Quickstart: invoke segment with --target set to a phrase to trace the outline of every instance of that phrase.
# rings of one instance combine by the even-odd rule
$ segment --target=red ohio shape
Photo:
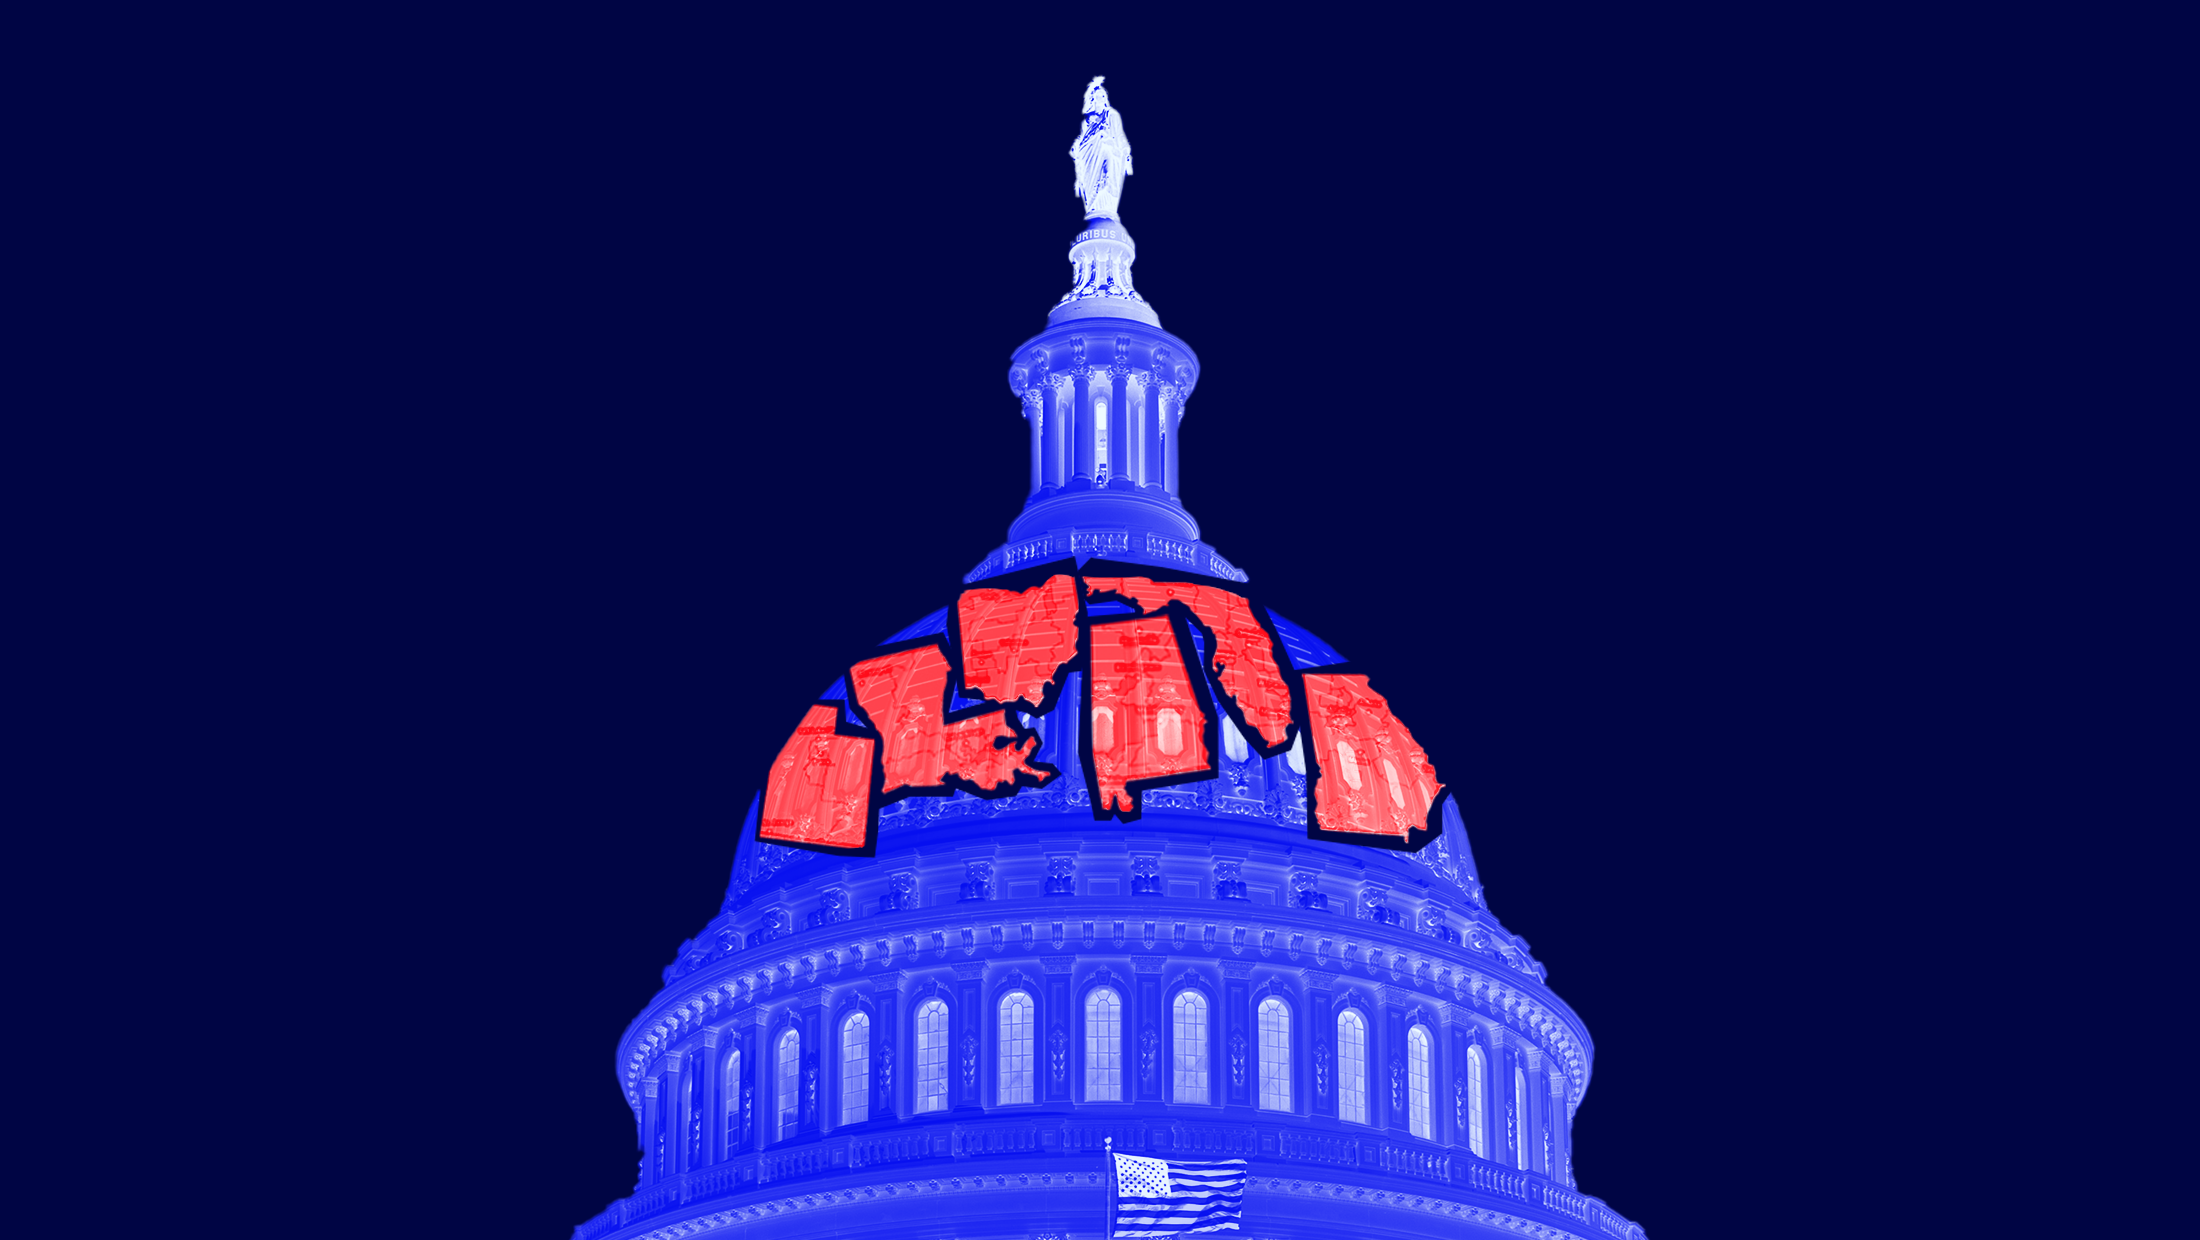
[[[1157,582],[1141,577],[1105,578],[1088,577],[1084,580],[1092,593],[1112,593],[1136,603],[1143,611],[1154,612],[1171,600],[1182,600],[1215,637],[1209,666],[1223,692],[1229,695],[1267,748],[1273,749],[1283,743],[1291,722],[1291,698],[1276,661],[1273,639],[1254,617],[1247,599],[1226,590],[1198,584]]]
[[[1149,617],[1093,625],[1090,630],[1090,661],[1087,723],[1099,811],[1137,812],[1137,803],[1128,783],[1211,770],[1204,734],[1208,722],[1195,697],[1171,621],[1165,617]]]
[[[1050,683],[1059,683],[1062,668],[1076,656],[1078,600],[1073,578],[1059,574],[1028,590],[972,589],[964,592],[957,601],[965,691],[1002,704],[1019,702],[1036,711]]]
[[[858,702],[883,736],[884,794],[907,788],[938,789],[949,775],[991,792],[1016,784],[1019,772],[1042,784],[1052,775],[1029,766],[1026,760],[1039,744],[1034,737],[1018,742],[1003,710],[943,724],[949,666],[940,646],[929,645],[860,662],[849,672]],[[996,748],[995,738],[1007,738],[1011,744]]]
[[[1384,697],[1370,688],[1365,675],[1308,674],[1304,678],[1312,733],[1321,773],[1314,792],[1317,826],[1327,831],[1395,835],[1404,840],[1412,830],[1424,827],[1433,802],[1443,785],[1405,725],[1393,716]]]
[[[834,731],[839,711],[833,706],[813,705],[772,766],[757,830],[760,839],[858,849],[866,844],[873,741],[866,738],[841,736]]]

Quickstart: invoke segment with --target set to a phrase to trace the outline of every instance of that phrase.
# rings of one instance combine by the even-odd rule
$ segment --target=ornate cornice
[[[792,933],[779,940],[729,956],[674,981],[628,1029],[621,1043],[618,1073],[631,1108],[640,1109],[639,1083],[668,1050],[708,1025],[767,1019],[770,1010],[855,983],[907,987],[910,974],[941,967],[950,944],[960,946],[963,928],[945,908],[903,910]],[[1591,1046],[1581,1022],[1532,975],[1504,965],[1492,951],[1436,940],[1407,926],[1390,927],[1282,906],[1228,907],[1218,902],[1204,909],[1168,907],[1167,920],[1213,922],[1225,942],[1243,930],[1248,943],[1276,943],[1312,990],[1335,989],[1339,974],[1316,965],[1320,958],[1338,962],[1334,934],[1350,926],[1355,942],[1382,949],[1385,990],[1447,1001],[1544,1048],[1567,1075],[1570,1105],[1578,1104],[1588,1082]],[[1027,945],[1019,940],[1022,920],[1139,924],[1164,912],[1149,900],[1081,897],[1073,913],[1065,901],[1023,908],[995,901],[978,929],[999,967],[1024,959],[1052,974],[1069,973],[1080,954],[1107,954],[1104,933],[1082,952],[1038,951],[1046,934]],[[1214,962],[1189,934],[1181,948],[1156,953],[1146,959]],[[847,957],[829,981],[814,962],[830,949]],[[1494,943],[1487,928],[1476,924],[1485,943]],[[979,962],[957,962],[961,969],[983,969]]]

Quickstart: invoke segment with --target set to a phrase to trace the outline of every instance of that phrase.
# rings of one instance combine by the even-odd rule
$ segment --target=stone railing
[[[800,1145],[743,1156],[649,1185],[575,1229],[574,1240],[594,1240],[620,1228],[691,1203],[728,1198],[766,1186],[865,1169],[932,1162],[933,1168],[915,1175],[942,1175],[940,1165],[999,1158],[1015,1160],[1060,1174],[1058,1156],[1075,1154],[1097,1169],[1097,1155],[1112,1138],[1115,1151],[1176,1158],[1247,1158],[1256,1177],[1293,1175],[1292,1167],[1327,1167],[1382,1183],[1383,1177],[1398,1176],[1450,1186],[1453,1191],[1536,1208],[1611,1240],[1643,1240],[1643,1230],[1595,1200],[1535,1174],[1511,1169],[1481,1159],[1375,1134],[1360,1136],[1269,1124],[1207,1123],[1143,1119],[1103,1121],[1051,1116],[936,1124],[909,1130],[827,1137]],[[1069,1184],[1086,1173],[1063,1176]]]

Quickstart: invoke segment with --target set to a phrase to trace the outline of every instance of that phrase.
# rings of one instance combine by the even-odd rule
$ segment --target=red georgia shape
[[[1129,782],[1206,771],[1211,765],[1204,738],[1207,721],[1192,690],[1173,627],[1167,617],[1151,617],[1092,625],[1087,722],[1100,811],[1137,812],[1136,798],[1125,788]]]
[[[1312,733],[1321,772],[1315,791],[1316,824],[1326,831],[1406,836],[1411,831],[1425,826],[1432,803],[1443,786],[1404,724],[1392,715],[1385,699],[1370,688],[1364,675],[1310,674],[1304,677]]]
[[[1281,744],[1291,723],[1291,698],[1279,669],[1271,637],[1253,616],[1248,600],[1224,589],[1196,584],[1157,582],[1141,577],[1105,578],[1088,577],[1084,581],[1092,593],[1113,593],[1130,600],[1147,612],[1154,612],[1171,600],[1182,600],[1215,637],[1209,661],[1222,691],[1230,696],[1265,746],[1271,749]]]
[[[849,848],[863,848],[867,832],[872,741],[866,738],[840,736],[834,730],[839,711],[833,706],[813,705],[772,766],[757,830],[760,839]]]
[[[1019,702],[1034,709],[1041,705],[1048,685],[1059,680],[1062,668],[1076,656],[1078,601],[1074,580],[1067,575],[1055,575],[1039,586],[1026,590],[974,589],[963,592],[958,603],[964,688],[969,694],[1005,704]]]
[[[1019,772],[1041,783],[1052,776],[1029,766],[1026,761],[1039,742],[1033,737],[1019,743],[1002,710],[942,724],[949,667],[941,647],[930,645],[860,662],[849,672],[858,702],[883,736],[884,794],[907,788],[934,789],[944,787],[948,775],[990,792],[1015,785]],[[1011,744],[996,748],[995,738],[1007,738]]]

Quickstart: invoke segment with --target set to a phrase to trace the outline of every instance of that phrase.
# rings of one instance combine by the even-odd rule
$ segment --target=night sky
[[[260,718],[266,816],[289,824],[267,881],[304,926],[341,918],[377,998],[341,1019],[373,1087],[344,1130],[388,1161],[371,1210],[401,1221],[555,1238],[631,1189],[638,1155],[612,1056],[678,946],[718,910],[746,802],[807,701],[870,646],[950,600],[964,573],[1001,542],[1026,493],[1027,438],[1004,370],[1068,285],[1067,245],[1081,223],[1067,156],[1086,79],[1103,72],[1136,152],[1121,211],[1139,246],[1136,286],[1203,363],[1183,432],[1182,499],[1263,598],[1369,671],[1457,794],[1493,911],[1531,946],[1595,1040],[1594,1078],[1574,1129],[1578,1183],[1661,1238],[1837,1232],[1856,1164],[1896,1157],[1871,1130],[1944,1066],[1932,1035],[1889,1021],[1927,972],[1915,878],[1984,830],[1964,816],[1986,633],[1965,602],[2006,566],[1968,489],[1996,458],[1960,397],[1978,217],[1957,206],[2005,152],[1942,87],[1938,43],[1822,42],[1818,32],[1590,20],[1537,31],[1366,23],[1225,34],[1107,10],[947,34],[844,14],[828,29],[522,23],[376,32],[371,56],[332,33],[281,74],[330,103],[294,115],[283,92],[240,91],[238,236],[272,230],[222,296],[256,300],[253,397],[270,433],[236,438],[252,487],[228,494],[254,614],[231,634]]]

